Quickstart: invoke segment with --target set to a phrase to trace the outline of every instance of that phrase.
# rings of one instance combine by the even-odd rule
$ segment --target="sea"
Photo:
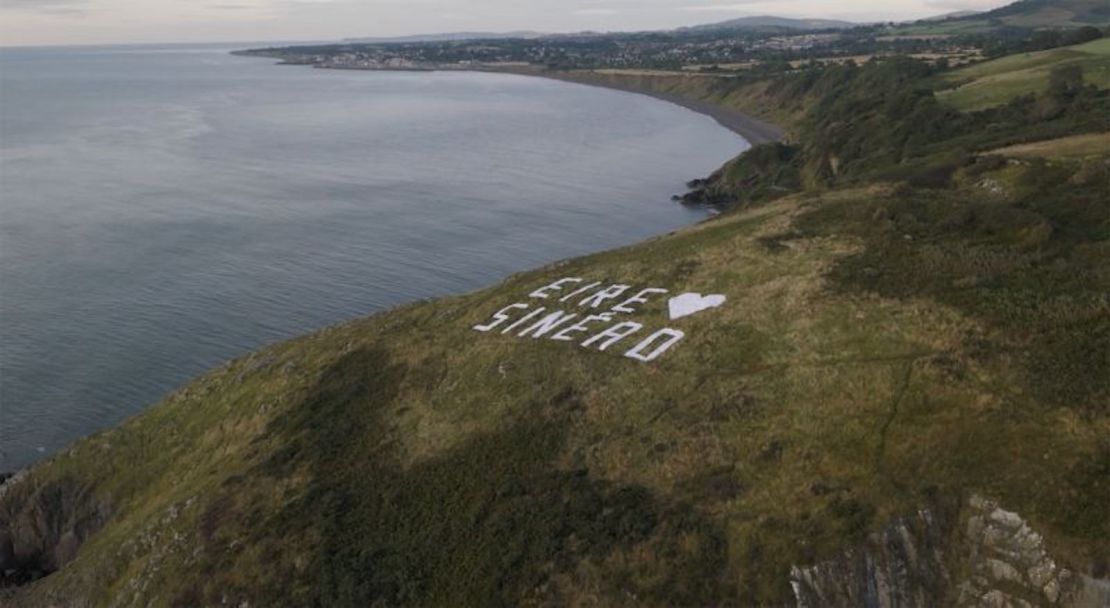
[[[28,466],[83,436],[117,424],[214,366],[261,346],[411,301],[475,290],[520,271],[554,261],[632,243],[703,220],[706,212],[677,206],[669,197],[747,148],[747,142],[705,116],[646,96],[537,78],[489,73],[337,71],[278,65],[268,59],[233,56],[234,45],[0,49],[0,472]]]

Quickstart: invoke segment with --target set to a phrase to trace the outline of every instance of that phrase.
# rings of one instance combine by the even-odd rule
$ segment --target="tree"
[[[1064,43],[1063,35],[1058,30],[1037,30],[1032,36],[1030,42],[1031,50],[1045,50],[1055,48]]]
[[[1068,34],[1066,38],[1066,44],[1071,45],[1080,44],[1102,38],[1103,34],[1097,27],[1091,26],[1084,26]]]

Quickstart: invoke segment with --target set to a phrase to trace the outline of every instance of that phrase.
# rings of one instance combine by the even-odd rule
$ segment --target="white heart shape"
[[[704,296],[698,293],[687,293],[671,298],[668,303],[670,316],[671,321],[697,313],[705,310],[722,306],[727,300],[726,296],[718,294]]]

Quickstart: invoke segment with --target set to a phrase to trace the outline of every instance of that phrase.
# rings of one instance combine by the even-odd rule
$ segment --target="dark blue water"
[[[696,221],[702,216],[669,202],[685,180],[705,174],[746,147],[746,143],[708,118],[647,97],[538,79],[493,74],[365,73],[276,66],[267,60],[232,57],[223,48],[0,49],[0,470],[21,467],[82,436],[119,422],[210,367],[262,345],[411,300],[469,290],[542,263],[633,242]]]

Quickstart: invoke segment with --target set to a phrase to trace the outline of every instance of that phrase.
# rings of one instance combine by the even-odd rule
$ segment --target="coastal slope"
[[[966,592],[1045,599],[1096,597],[1107,556],[1110,448],[1104,388],[1051,387],[1075,354],[997,324],[972,302],[1008,307],[1027,300],[1011,272],[1034,259],[1024,244],[1039,224],[1001,197],[976,209],[1023,218],[1011,231],[972,244],[959,236],[958,209],[932,194],[870,187],[787,198],[632,247],[549,266],[470,295],[415,304],[266,349],[213,371],[117,429],[85,440],[3,487],[0,505],[5,567],[56,573],[17,589],[7,605],[235,605],[498,604],[773,604],[856,591],[830,588],[824,562],[851,567],[844,555],[879,555],[893,569],[899,550],[884,548],[884,534],[896,534],[930,564],[893,589],[948,605]],[[612,322],[602,319],[566,340],[518,335],[529,326],[512,324],[538,306],[586,315],[607,309],[557,297],[594,283],[629,286],[629,295],[658,287]],[[1036,541],[1010,561],[1030,560],[1016,582],[998,579],[965,538],[968,521],[995,513]],[[1062,278],[1021,315],[1075,315],[1094,294]],[[646,334],[671,327],[685,336],[650,363],[628,355]],[[727,300],[717,307],[673,319],[669,298],[681,293],[720,294]],[[605,349],[586,341],[618,321],[635,321],[643,331]],[[1107,281],[1105,273],[1087,266],[1080,282]],[[899,289],[906,281],[933,283],[936,291]],[[966,291],[970,301],[945,297],[947,285]],[[861,565],[857,577],[881,576]]]

